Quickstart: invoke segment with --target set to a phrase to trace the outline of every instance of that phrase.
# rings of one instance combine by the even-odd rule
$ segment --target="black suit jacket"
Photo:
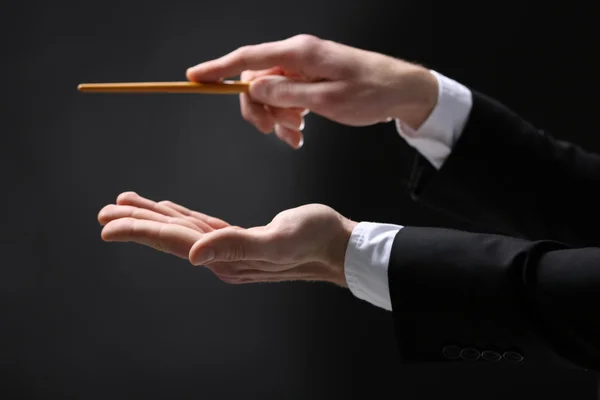
[[[488,229],[495,229],[499,234],[470,233],[439,228],[405,227],[395,238],[389,268],[390,291],[397,336],[402,360],[406,363],[488,363],[532,365],[554,365],[587,370],[600,370],[600,156],[585,151],[574,145],[557,140],[537,129],[500,103],[474,91],[472,111],[464,131],[447,160],[438,172],[418,154],[410,183],[410,192],[415,200]]]

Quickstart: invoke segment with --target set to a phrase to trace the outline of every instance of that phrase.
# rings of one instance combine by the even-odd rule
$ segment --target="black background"
[[[600,149],[597,123],[597,21],[589,2],[468,2],[308,0],[290,3],[271,1],[105,1],[99,2],[5,2],[0,16],[3,35],[1,167],[3,172],[0,286],[0,388],[7,398],[103,398],[307,399],[399,397],[404,399],[465,398],[593,398],[597,379],[592,374],[570,371],[486,368],[437,369],[425,366],[406,368],[398,366],[391,314],[354,298],[349,292],[326,284],[288,283],[230,287],[205,271],[162,253],[130,244],[105,244],[100,239],[96,213],[125,189],[158,200],[169,199],[245,227],[265,223],[284,209],[311,202],[326,203],[354,220],[467,228],[412,203],[402,187],[414,155],[390,124],[358,129],[339,126],[311,114],[307,119],[305,147],[295,152],[272,137],[264,137],[241,119],[236,96],[86,95],[76,92],[78,82],[182,80],[187,67],[242,46],[306,33],[418,62],[501,100],[543,129],[595,151]]]

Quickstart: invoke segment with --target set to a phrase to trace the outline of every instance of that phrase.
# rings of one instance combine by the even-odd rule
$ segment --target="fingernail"
[[[202,250],[201,250],[199,254],[198,253],[194,260],[194,265],[199,266],[199,265],[203,265],[215,259],[215,253],[213,249],[211,248],[206,248]]]
[[[300,125],[298,125],[298,119],[293,117],[285,116],[278,121],[281,125],[290,129],[298,131],[302,131],[304,128],[305,124],[303,119],[300,120]]]

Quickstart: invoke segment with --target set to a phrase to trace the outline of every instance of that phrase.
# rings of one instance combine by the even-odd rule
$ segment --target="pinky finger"
[[[299,149],[303,146],[304,140],[302,133],[299,131],[288,128],[279,124],[275,124],[275,132],[278,138],[286,143],[291,147],[295,149]]]

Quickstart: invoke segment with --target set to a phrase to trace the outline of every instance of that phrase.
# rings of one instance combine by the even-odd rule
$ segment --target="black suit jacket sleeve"
[[[556,140],[540,131],[497,102],[474,91],[472,110],[464,132],[439,172],[418,155],[411,183],[411,194],[417,200],[455,216],[512,236],[470,233],[444,229],[405,227],[395,238],[389,265],[390,292],[401,356],[405,362],[461,362],[465,361],[555,365],[600,370],[600,247],[600,209],[600,158],[573,145]]]
[[[531,239],[549,239],[562,241],[574,245],[590,245],[595,246],[600,244],[600,213],[598,209],[600,201],[600,156],[586,151],[575,145],[552,138],[549,134],[537,129],[505,106],[473,90],[473,106],[463,133],[440,171],[436,171],[421,155],[417,153],[410,183],[410,191],[413,199],[450,215],[487,229],[492,229],[500,233]]]

